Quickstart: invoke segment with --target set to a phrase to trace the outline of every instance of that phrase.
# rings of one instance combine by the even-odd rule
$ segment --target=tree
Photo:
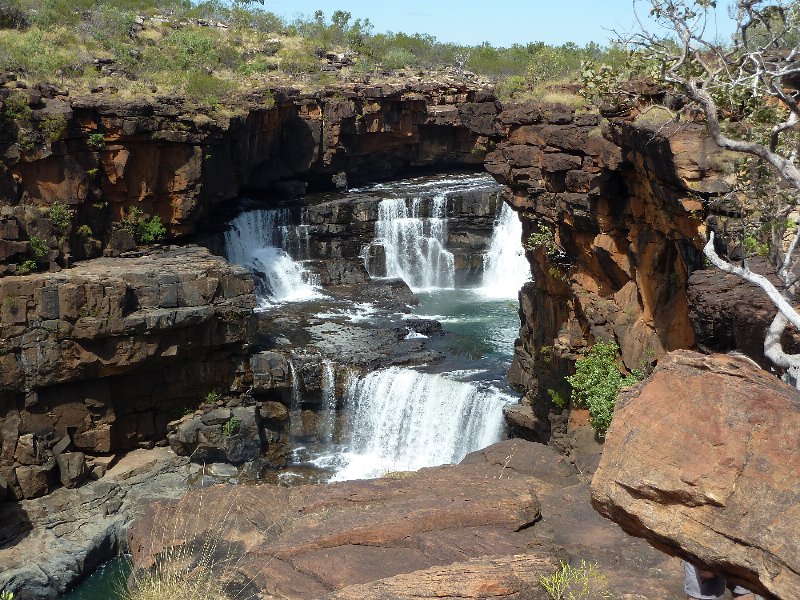
[[[730,41],[719,41],[712,36],[710,24],[716,7],[715,0],[648,0],[651,16],[662,30],[656,34],[639,19],[639,30],[625,40],[643,57],[660,65],[660,78],[684,93],[690,106],[701,109],[707,122],[710,135],[721,148],[738,153],[744,158],[737,173],[739,184],[730,197],[738,201],[743,212],[759,225],[748,251],[768,256],[782,285],[776,286],[766,277],[751,270],[746,251],[740,264],[719,255],[720,244],[711,230],[703,252],[714,265],[762,288],[778,310],[765,338],[764,354],[779,368],[786,369],[797,379],[800,374],[800,355],[787,355],[780,344],[781,334],[789,323],[800,331],[800,316],[793,306],[800,281],[798,202],[800,198],[800,169],[797,162],[800,149],[800,3],[796,0],[737,0],[728,13],[735,23],[735,33]],[[641,1],[634,0],[635,11]]]

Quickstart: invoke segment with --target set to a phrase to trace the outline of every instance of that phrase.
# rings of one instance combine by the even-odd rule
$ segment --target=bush
[[[229,437],[237,433],[240,429],[241,423],[236,417],[231,417],[222,425],[222,432],[224,437]]]
[[[611,422],[617,395],[622,387],[632,385],[643,378],[643,373],[636,371],[631,375],[623,376],[617,362],[619,348],[616,343],[599,341],[592,346],[583,358],[577,359],[575,367],[575,374],[566,378],[572,387],[572,400],[576,406],[588,408],[592,426],[601,436],[605,434]]]
[[[280,70],[288,74],[293,75],[309,74],[319,72],[320,68],[319,62],[312,48],[308,44],[304,43],[295,48],[283,47],[277,54]]]
[[[416,56],[408,50],[401,48],[390,48],[382,60],[382,65],[386,68],[395,70],[405,68],[416,63]]]
[[[33,112],[28,103],[28,96],[20,92],[16,92],[8,96],[4,103],[4,116],[9,121],[17,123],[27,123],[31,120]]]
[[[129,232],[139,244],[148,244],[153,243],[162,239],[166,236],[166,229],[162,224],[159,216],[157,215],[150,217],[137,207],[131,207],[127,215],[120,224],[121,227]]]
[[[64,203],[58,202],[54,202],[47,211],[47,217],[51,225],[58,231],[63,234],[68,232],[71,228],[72,224],[72,219],[74,215],[74,211],[69,209]]]
[[[86,224],[79,226],[75,233],[80,237],[85,239],[91,237],[93,233],[91,228]]]
[[[98,151],[104,148],[106,142],[104,134],[100,133],[94,133],[89,135],[87,142],[90,147],[95,150]]]
[[[561,569],[549,577],[540,576],[540,583],[550,596],[551,600],[593,600],[610,599],[612,595],[608,589],[605,575],[599,572],[597,563],[588,563],[582,559],[580,567],[573,567],[567,563],[561,561]]]
[[[28,259],[23,262],[16,267],[15,273],[19,275],[23,275],[28,274],[37,270],[38,269],[38,265],[36,261]]]
[[[62,114],[58,114],[56,115],[48,116],[41,121],[39,126],[42,133],[49,141],[54,142],[60,139],[64,134],[67,128],[67,118]]]
[[[43,239],[36,236],[30,236],[28,243],[29,243],[29,252],[32,258],[37,264],[41,264],[47,260],[49,253],[49,247]]]
[[[233,87],[232,83],[209,74],[198,71],[191,71],[186,75],[185,91],[188,96],[195,99],[204,104],[212,107],[218,105],[223,97],[232,91]]]

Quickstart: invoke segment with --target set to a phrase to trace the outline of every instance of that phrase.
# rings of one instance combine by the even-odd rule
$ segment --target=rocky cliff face
[[[156,102],[122,101],[99,95],[76,100],[49,90],[15,90],[26,94],[33,112],[32,127],[39,130],[56,115],[64,119],[67,127],[59,139],[31,145],[17,139],[16,129],[7,123],[0,128],[0,202],[0,259],[6,272],[24,259],[32,236],[47,241],[49,261],[63,266],[72,260],[98,256],[110,241],[114,223],[119,223],[133,206],[161,219],[172,235],[189,235],[215,207],[245,191],[269,190],[295,195],[310,189],[331,189],[392,176],[417,166],[480,165],[487,150],[498,107],[492,95],[481,90],[432,85],[421,89],[399,86],[366,87],[304,95],[294,90],[277,90],[273,97],[253,95],[237,115],[206,114],[176,98],[163,98]],[[70,231],[57,230],[47,219],[47,208],[58,201],[76,212]],[[0,103],[12,90],[0,88]]]
[[[699,125],[668,126],[658,132],[624,121],[602,121],[599,115],[569,111],[561,107],[526,107],[505,110],[497,117],[505,139],[487,157],[487,169],[513,189],[512,203],[522,217],[534,282],[525,286],[521,294],[522,327],[510,378],[524,392],[533,406],[533,418],[526,426],[538,440],[562,436],[568,423],[554,409],[547,388],[568,397],[563,378],[582,350],[598,339],[618,342],[626,368],[633,369],[655,360],[671,349],[694,347],[695,337],[690,321],[686,291],[689,274],[703,265],[702,248],[706,217],[701,197],[727,190],[726,157],[708,141]]]
[[[84,455],[105,455],[163,438],[169,420],[186,408],[194,409],[209,390],[228,389],[236,379],[241,354],[255,330],[251,312],[255,304],[252,279],[245,269],[230,265],[199,247],[157,249],[133,257],[96,259],[58,273],[0,279],[2,341],[0,394],[2,446],[0,475],[17,498],[44,495],[54,483],[76,484],[88,474],[83,465]]]

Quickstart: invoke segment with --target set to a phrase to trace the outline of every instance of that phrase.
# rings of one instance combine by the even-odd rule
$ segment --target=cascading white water
[[[318,417],[317,426],[317,433],[319,441],[325,443],[330,443],[333,441],[337,402],[336,393],[335,373],[332,361],[326,359],[321,362],[321,383],[322,409]]]
[[[298,436],[302,427],[302,416],[301,412],[302,398],[300,387],[300,380],[295,367],[292,361],[288,359],[288,364],[291,383],[290,410],[289,432],[290,438],[294,438]]]
[[[229,261],[252,269],[256,275],[256,291],[261,309],[276,303],[306,300],[320,296],[318,277],[308,271],[299,263],[292,259],[291,252],[300,258],[309,258],[309,237],[307,224],[291,225],[291,213],[286,209],[272,210],[254,210],[240,214],[230,223],[231,227],[225,234],[226,255]]]
[[[386,199],[381,201],[378,207],[378,219],[375,225],[375,243],[382,245],[385,251],[386,269],[386,276],[402,278],[413,290],[436,288],[454,288],[455,268],[453,254],[445,249],[447,234],[446,205],[447,200],[445,195],[439,194],[429,200],[431,204],[429,217],[420,217],[420,210],[423,200],[416,198],[409,202],[404,199]]]
[[[484,295],[495,298],[517,298],[518,293],[523,284],[530,279],[531,275],[530,265],[525,256],[521,241],[522,233],[522,225],[516,212],[506,203],[502,201],[502,207],[495,224],[489,248],[483,258],[483,274],[481,291]]]
[[[516,400],[494,388],[480,388],[474,384],[456,381],[437,375],[421,373],[410,369],[393,367],[368,373],[364,378],[352,377],[347,382],[344,403],[349,415],[350,438],[347,451],[342,456],[344,463],[332,479],[337,481],[374,477],[393,471],[415,470],[423,467],[460,461],[467,453],[485,447],[499,439],[503,428],[502,407]]]

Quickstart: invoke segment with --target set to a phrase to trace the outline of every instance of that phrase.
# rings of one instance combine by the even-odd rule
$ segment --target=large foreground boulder
[[[800,483],[800,394],[746,359],[725,355],[706,356],[687,351],[676,351],[663,359],[649,381],[619,396],[600,466],[592,481],[592,502],[596,509],[633,535],[644,537],[659,549],[703,563],[752,589],[786,600],[800,599]]]

